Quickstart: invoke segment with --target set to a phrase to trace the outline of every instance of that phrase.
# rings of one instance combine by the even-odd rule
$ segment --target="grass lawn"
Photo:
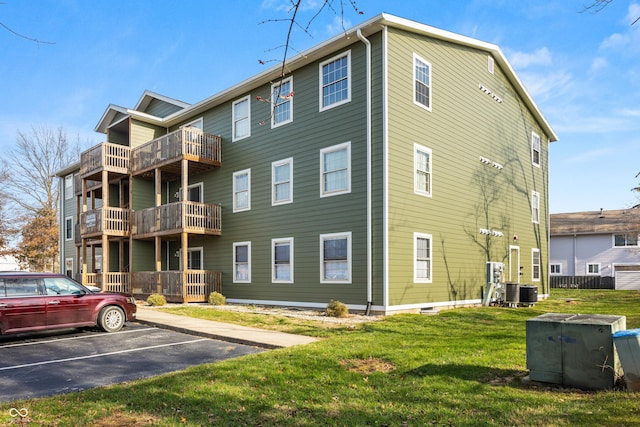
[[[640,291],[621,291],[553,290],[552,297],[529,308],[506,308],[486,307],[449,310],[435,316],[417,315],[394,315],[383,320],[350,327],[332,327],[307,321],[297,326],[295,319],[270,319],[271,327],[324,337],[319,343],[270,351],[223,362],[200,366],[150,379],[77,393],[0,405],[0,425],[19,425],[9,414],[11,408],[28,408],[31,426],[195,426],[212,425],[237,426],[469,426],[640,426],[640,394],[618,390],[593,392],[531,385],[521,382],[527,374],[525,320],[547,312],[626,315],[628,329],[640,327]],[[255,326],[255,318],[219,311],[215,320],[241,322]],[[218,310],[195,310],[191,315],[210,315]]]

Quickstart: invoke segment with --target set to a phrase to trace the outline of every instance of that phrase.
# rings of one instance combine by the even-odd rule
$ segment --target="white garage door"
[[[640,290],[640,271],[617,271],[615,275],[615,290]]]

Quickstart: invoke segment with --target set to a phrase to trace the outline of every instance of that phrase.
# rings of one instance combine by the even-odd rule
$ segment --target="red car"
[[[53,329],[98,326],[106,332],[114,332],[120,330],[126,321],[134,321],[137,308],[134,299],[131,295],[115,293],[97,293],[62,274],[21,272],[0,272],[0,334],[9,334],[38,331]]]

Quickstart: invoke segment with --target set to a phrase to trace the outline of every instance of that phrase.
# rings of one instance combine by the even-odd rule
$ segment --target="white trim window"
[[[189,127],[201,130],[203,130],[203,118],[201,117],[185,124],[180,126],[180,128],[184,128]]]
[[[336,233],[320,235],[320,270],[321,272],[320,283],[342,283],[347,284],[352,282],[352,249],[351,245],[352,237],[352,232],[345,232],[343,233]]]
[[[536,133],[532,132],[531,146],[532,164],[535,166],[540,167],[541,145],[541,141],[540,136]]]
[[[351,101],[351,52],[348,51],[319,64],[319,86],[320,90],[319,99],[319,110],[322,111]]]
[[[540,223],[540,193],[532,190],[531,207],[532,222],[538,224]]]
[[[536,248],[532,248],[532,281],[537,282],[541,280],[541,256],[540,249]]]
[[[65,218],[65,241],[69,241],[74,239],[74,231],[73,218],[74,217],[70,216]]]
[[[284,204],[292,203],[293,199],[293,158],[289,158],[280,161],[272,162],[272,206]]]
[[[432,283],[432,237],[430,234],[414,233],[414,283]]]
[[[320,151],[320,185],[321,189],[320,193],[320,197],[332,196],[351,192],[351,142],[345,143],[325,148]]]
[[[188,270],[203,270],[203,247],[196,247],[192,248],[187,248],[187,260]]]
[[[550,265],[550,274],[553,275],[562,275],[562,265],[559,263],[553,263],[551,264]]]
[[[68,200],[73,198],[74,194],[74,176],[75,175],[71,174],[65,176],[64,183],[65,187],[64,188],[65,200]]]
[[[237,242],[233,243],[233,283],[251,283],[251,241],[245,242]]]
[[[638,234],[632,233],[622,233],[618,234],[614,234],[613,239],[613,247],[638,247]]]
[[[274,128],[293,121],[293,77],[290,77],[272,85],[271,90],[271,110],[272,114],[271,127]]]
[[[488,71],[490,74],[494,74],[495,66],[495,62],[494,58],[490,55],[489,54],[487,58],[488,60],[487,65]]]
[[[251,209],[251,169],[246,169],[244,170],[233,173],[233,212],[239,212],[246,211]]]
[[[414,190],[415,194],[431,197],[432,195],[432,172],[431,174],[432,166],[432,153],[431,149],[422,146],[414,143],[414,165],[415,169],[414,186]]]
[[[250,111],[250,96],[247,96],[232,103],[232,142],[234,142],[249,137],[251,134]]]
[[[413,91],[415,104],[429,111],[432,109],[432,101],[431,64],[416,54],[414,52],[413,59],[414,66],[413,72],[414,84]]]
[[[187,186],[187,195],[186,200],[193,202],[203,202],[203,182],[192,184]],[[174,193],[174,198],[182,201],[182,187],[177,191],[179,192]]]
[[[272,283],[293,283],[294,260],[294,241],[293,237],[286,238],[272,239]]]
[[[588,263],[586,267],[586,274],[589,275],[595,275],[599,276],[600,274],[600,263]]]

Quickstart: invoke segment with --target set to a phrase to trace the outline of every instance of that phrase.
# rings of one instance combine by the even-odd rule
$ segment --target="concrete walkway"
[[[138,306],[136,317],[138,322],[167,329],[220,340],[272,349],[312,343],[319,340],[318,338],[261,329],[195,318],[167,313],[150,307]]]

